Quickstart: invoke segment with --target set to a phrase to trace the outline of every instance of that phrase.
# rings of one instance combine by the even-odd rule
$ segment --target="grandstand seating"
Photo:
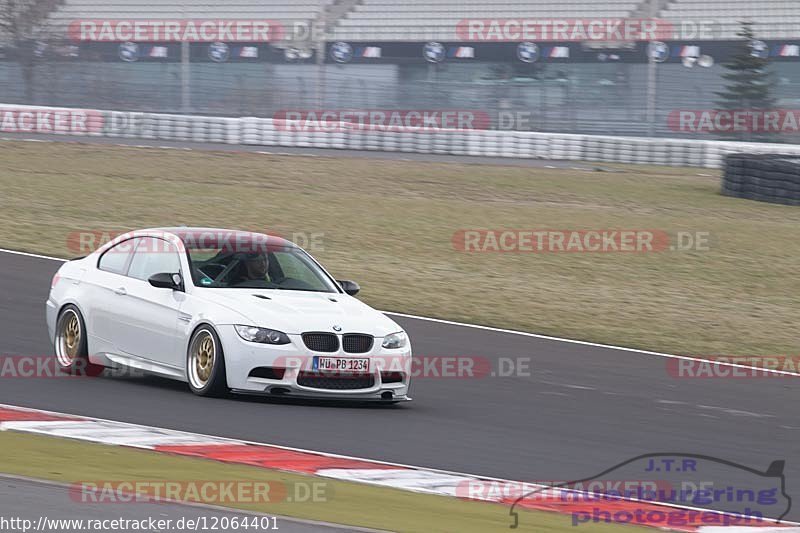
[[[334,29],[333,38],[341,40],[430,40],[457,41],[456,24],[461,20],[469,18],[614,18],[647,16],[649,3],[645,0],[532,0],[405,0],[402,4],[391,0],[363,0],[341,19]],[[672,0],[659,13],[659,17],[677,21],[685,20],[712,22],[719,31],[714,38],[726,39],[735,38],[741,20],[754,20],[757,35],[764,39],[800,38],[800,2],[795,0]]]
[[[800,2],[796,0],[759,0],[755,2],[751,0],[672,0],[660,14],[660,17],[672,20],[699,20],[710,21],[719,25],[720,31],[717,38],[730,39],[735,37],[740,28],[740,22],[745,20],[754,22],[754,29],[758,37],[765,39],[800,38]]]
[[[430,40],[457,41],[456,26],[459,21],[466,19],[513,18],[581,18],[585,17],[602,18],[619,18],[631,16],[639,6],[642,0],[605,0],[601,2],[590,0],[407,0],[401,3],[390,0],[364,0],[337,22],[333,32],[333,38],[339,40]]]
[[[342,4],[344,15],[331,25],[329,39],[350,41],[423,40],[459,41],[455,25],[464,19],[517,18],[615,18],[646,16],[649,0],[406,0],[399,2],[392,0],[234,0],[214,3],[210,0],[185,0],[169,2],[153,0],[67,0],[66,4],[51,16],[54,27],[66,27],[72,20],[83,19],[209,18],[247,19],[251,18],[287,21],[310,21],[333,4]],[[765,39],[800,38],[800,0],[662,0],[659,17],[677,21],[686,20],[713,22],[718,30],[717,38],[734,38],[742,20],[752,20],[758,36]]]
[[[179,0],[166,2],[161,0],[67,0],[65,4],[49,18],[53,28],[66,28],[73,20],[90,19],[177,19],[185,18],[202,19],[264,19],[286,21],[306,21],[316,18],[323,8],[331,4],[334,0],[229,0],[218,2],[207,0]]]

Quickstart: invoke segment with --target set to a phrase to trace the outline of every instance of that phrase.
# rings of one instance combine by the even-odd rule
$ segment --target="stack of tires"
[[[800,205],[800,155],[788,155],[766,154],[761,155],[745,154],[729,154],[725,160],[725,167],[721,190],[724,195],[782,204],[795,205]]]

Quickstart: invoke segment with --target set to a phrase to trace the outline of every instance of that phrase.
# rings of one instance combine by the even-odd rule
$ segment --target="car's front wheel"
[[[204,324],[194,332],[189,343],[187,358],[187,376],[190,388],[193,393],[201,396],[218,397],[226,395],[228,391],[224,356],[220,340],[214,329]]]
[[[82,315],[76,306],[70,304],[65,306],[61,311],[57,319],[54,342],[55,353],[58,366],[62,372],[79,375],[96,375],[102,372],[103,366],[91,364],[88,357],[88,343],[85,325]]]

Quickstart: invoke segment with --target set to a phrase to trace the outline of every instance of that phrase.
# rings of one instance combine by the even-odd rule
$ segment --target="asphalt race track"
[[[709,454],[763,471],[775,459],[786,459],[786,491],[800,503],[800,377],[745,379],[676,379],[667,373],[668,358],[621,350],[576,344],[420,320],[395,317],[411,335],[416,356],[475,356],[489,359],[531,357],[530,377],[420,378],[411,384],[414,401],[397,407],[340,406],[310,403],[290,403],[251,397],[217,400],[194,397],[184,384],[156,378],[0,379],[0,402],[103,418],[489,476],[525,481],[583,479],[637,455],[656,452]],[[44,305],[52,276],[60,262],[0,252],[0,355],[44,355],[53,353],[44,320]],[[800,504],[786,518],[800,520]]]

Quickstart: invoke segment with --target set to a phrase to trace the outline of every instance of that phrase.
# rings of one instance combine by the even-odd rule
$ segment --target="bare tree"
[[[21,69],[27,102],[32,102],[33,98],[34,76],[34,66],[37,56],[37,39],[41,40],[46,30],[46,23],[49,15],[59,7],[64,4],[65,0],[0,0],[0,39],[7,41],[10,49],[19,63]]]

